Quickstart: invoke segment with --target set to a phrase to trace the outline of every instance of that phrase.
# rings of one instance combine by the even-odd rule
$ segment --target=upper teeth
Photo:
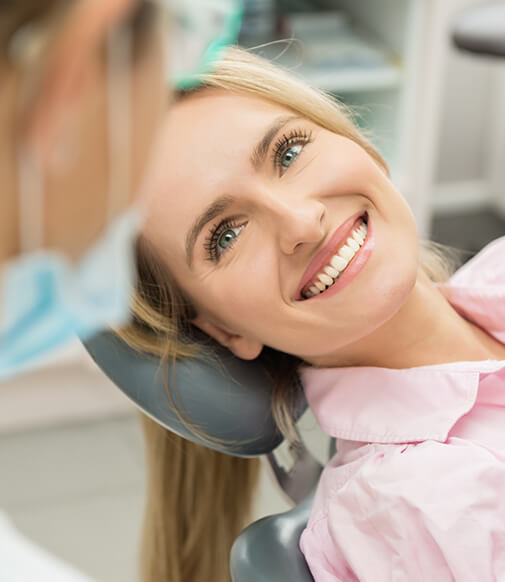
[[[354,230],[344,244],[330,260],[328,265],[324,267],[322,271],[315,276],[308,288],[306,287],[302,294],[306,298],[314,296],[322,292],[333,284],[351,261],[366,239],[367,231],[367,224],[363,223]]]

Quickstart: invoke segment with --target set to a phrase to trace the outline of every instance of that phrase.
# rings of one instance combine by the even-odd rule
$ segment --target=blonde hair
[[[224,582],[229,580],[228,562],[231,545],[245,524],[248,517],[259,474],[259,461],[255,459],[243,459],[222,454],[179,437],[169,432],[147,417],[143,417],[143,426],[146,443],[148,478],[140,563],[142,580],[146,582]]]
[[[206,512],[207,519],[217,524],[232,519],[231,529],[247,519],[259,467],[253,460],[228,460],[221,454],[203,450],[197,445],[185,443],[149,421],[146,433],[149,462],[149,498],[144,534],[144,582],[198,582],[205,580],[225,580],[222,569],[208,570],[212,555],[219,555],[224,560],[230,548],[233,536],[217,536],[210,533],[206,541],[192,546],[194,554],[178,551],[191,545],[188,540],[198,535],[196,531],[186,532],[187,521],[200,524],[202,536],[207,530],[196,512],[215,509],[215,515]],[[200,77],[204,88],[217,88],[256,97],[280,105],[328,130],[346,137],[360,145],[387,174],[387,164],[365,135],[355,126],[350,110],[331,96],[308,86],[302,81],[266,60],[237,48],[230,48],[218,63],[214,71]],[[175,364],[179,358],[198,357],[201,346],[183,339],[194,311],[191,305],[178,288],[167,269],[147,241],[142,239],[137,243],[139,282],[133,306],[134,324],[119,333],[123,339],[138,349],[154,353]],[[270,374],[273,383],[272,406],[275,419],[284,436],[291,441],[295,439],[291,397],[300,359],[266,347],[258,359]],[[422,249],[423,265],[430,277],[436,280],[446,280],[450,270],[438,251],[425,244]],[[186,496],[195,496],[193,478],[198,481],[197,472],[203,477],[208,471],[216,476],[216,482],[206,484],[200,495],[204,508],[191,505]],[[206,564],[207,571],[188,574],[194,562]],[[179,465],[193,463],[198,459],[194,473],[185,473]],[[167,496],[171,496],[172,510],[166,514],[157,510],[168,505]],[[224,498],[224,483],[239,481],[243,486],[229,487]],[[229,506],[231,501],[236,515],[223,515],[223,508]],[[155,562],[171,565],[161,575]],[[192,507],[195,513],[192,517],[187,516]],[[163,487],[158,483],[163,474]],[[219,472],[213,469],[219,464]]]

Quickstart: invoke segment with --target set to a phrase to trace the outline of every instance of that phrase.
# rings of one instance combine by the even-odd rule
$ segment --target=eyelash
[[[273,164],[276,169],[282,169],[281,159],[288,149],[296,145],[306,145],[312,142],[312,131],[307,132],[305,129],[299,128],[291,131],[287,134],[283,134],[276,142],[273,149],[272,156]]]
[[[204,243],[204,247],[207,256],[207,260],[218,262],[223,254],[228,249],[224,249],[220,255],[217,249],[218,242],[222,234],[227,231],[244,225],[244,223],[235,218],[227,218],[212,227]],[[236,243],[232,243],[231,246]]]

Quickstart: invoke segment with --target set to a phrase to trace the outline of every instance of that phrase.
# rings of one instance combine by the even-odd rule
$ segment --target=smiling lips
[[[313,260],[304,274],[303,281],[299,295],[299,300],[308,299],[318,295],[334,284],[349,265],[365,242],[368,233],[367,216],[361,214],[357,217],[353,216],[340,226],[331,238],[327,246]]]

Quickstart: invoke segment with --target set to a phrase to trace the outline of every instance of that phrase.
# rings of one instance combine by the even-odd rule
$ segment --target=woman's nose
[[[324,228],[325,206],[318,201],[309,198],[304,200],[294,199],[284,201],[278,209],[278,230],[279,242],[282,252],[289,255],[294,253],[298,249],[302,247],[304,243],[318,243],[324,236],[325,232]]]

